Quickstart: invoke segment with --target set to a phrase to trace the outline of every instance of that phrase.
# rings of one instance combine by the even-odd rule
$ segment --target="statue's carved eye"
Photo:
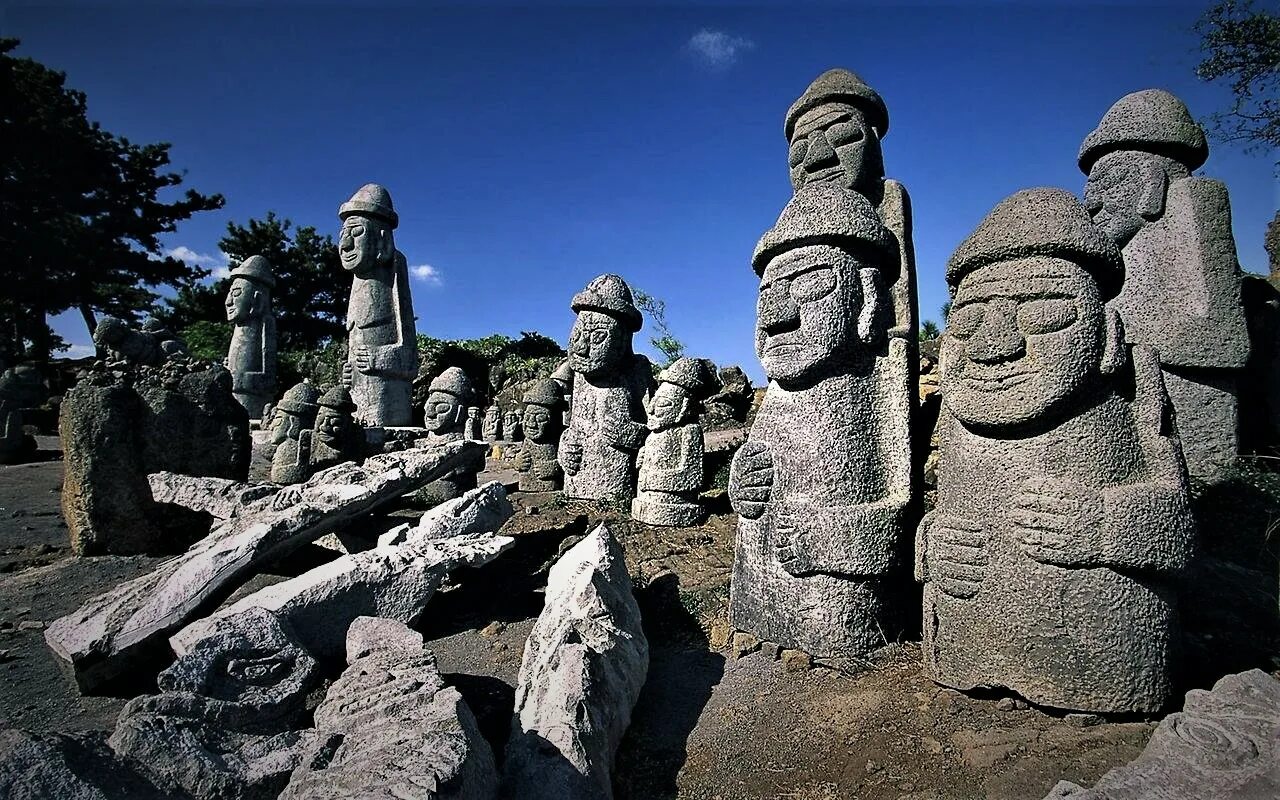
[[[982,322],[985,311],[985,304],[974,302],[953,309],[947,318],[947,333],[957,338],[966,339],[975,334]]]
[[[278,655],[272,655],[263,657],[251,658],[234,658],[227,662],[227,672],[229,676],[243,683],[253,685],[270,685],[278,682],[292,669],[292,660]]]
[[[861,140],[865,137],[862,129],[852,121],[842,121],[834,124],[825,131],[829,143],[834,147],[850,144]]]
[[[1063,330],[1076,321],[1078,314],[1075,305],[1071,300],[1060,298],[1030,300],[1020,304],[1017,313],[1018,326],[1026,335],[1041,335]]]
[[[789,163],[791,167],[796,167],[802,165],[808,147],[807,138],[801,138],[794,141],[789,148]]]
[[[608,331],[604,329],[597,329],[592,331],[591,332],[591,343],[597,345],[602,345],[608,340]]]
[[[799,303],[812,302],[828,295],[835,289],[837,281],[834,267],[823,265],[793,276],[790,282],[790,292],[793,299]]]

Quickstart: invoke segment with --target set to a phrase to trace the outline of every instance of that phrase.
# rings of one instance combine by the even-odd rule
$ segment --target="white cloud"
[[[725,32],[704,28],[693,35],[686,44],[685,49],[712,70],[724,70],[737,62],[741,54],[754,48],[756,43],[745,37],[734,36]]]
[[[416,279],[430,286],[438,286],[442,284],[442,277],[440,271],[432,265],[426,264],[423,264],[409,267],[410,274]]]
[[[219,280],[230,277],[231,271],[228,265],[222,265],[224,266],[215,267],[212,272],[212,276],[215,280]]]
[[[220,269],[225,271],[229,263],[229,257],[224,253],[219,251],[216,256],[199,253],[185,246],[179,246],[166,251],[164,255],[180,260],[189,265],[204,268]],[[218,277],[226,277],[222,275]]]
[[[71,344],[62,355],[67,358],[73,359],[77,359],[94,356],[96,355],[96,349],[93,345]]]

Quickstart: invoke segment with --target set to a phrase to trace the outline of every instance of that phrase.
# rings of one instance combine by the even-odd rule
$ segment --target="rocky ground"
[[[523,643],[540,609],[546,565],[596,523],[608,522],[624,543],[651,645],[650,675],[617,758],[616,795],[621,800],[672,798],[790,798],[794,800],[905,798],[997,798],[1037,800],[1062,778],[1089,785],[1110,768],[1130,761],[1143,750],[1155,720],[1114,720],[1044,712],[1007,697],[974,697],[938,687],[921,675],[918,643],[894,643],[882,653],[878,670],[851,676],[779,661],[762,651],[736,657],[723,641],[735,520],[722,496],[710,500],[716,512],[702,528],[656,529],[632,523],[622,508],[565,502],[552,495],[515,495],[518,512],[503,530],[521,538],[519,547],[482,569],[463,574],[433,600],[421,628],[437,654],[441,670],[462,692],[499,755],[507,734]],[[126,697],[82,697],[43,642],[42,627],[102,590],[150,569],[159,559],[139,557],[71,558],[59,509],[61,470],[56,440],[45,438],[40,463],[0,468],[0,726],[44,731],[108,730]],[[333,553],[315,546],[254,581],[255,586],[296,573]],[[366,539],[413,509],[407,508],[351,533]],[[513,481],[501,462],[491,462],[491,478]],[[117,690],[130,696],[148,690],[143,679]]]

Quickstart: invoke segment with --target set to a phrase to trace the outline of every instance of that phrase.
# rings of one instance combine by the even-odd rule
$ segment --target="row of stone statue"
[[[1227,196],[1222,183],[1192,174],[1208,156],[1204,136],[1180,100],[1154,89],[1121,98],[1083,142],[1078,163],[1088,176],[1083,203],[1066,190],[1022,190],[999,204],[958,248],[945,267],[952,305],[940,352],[942,406],[936,508],[918,523],[914,577],[924,584],[923,647],[927,672],[938,682],[958,688],[1006,687],[1041,705],[1095,712],[1156,712],[1174,687],[1179,636],[1174,579],[1193,554],[1196,526],[1190,508],[1188,474],[1212,482],[1236,456],[1236,378],[1249,352]],[[888,111],[879,95],[848,70],[831,70],[814,81],[784,117],[794,196],[756,248],[751,263],[759,279],[756,349],[770,382],[754,425],[732,462],[729,495],[739,520],[729,614],[734,628],[832,664],[857,663],[903,629],[908,608],[906,533],[917,524],[919,491],[910,435],[914,403],[915,280],[909,202],[901,184],[885,178],[879,143],[888,129]]]

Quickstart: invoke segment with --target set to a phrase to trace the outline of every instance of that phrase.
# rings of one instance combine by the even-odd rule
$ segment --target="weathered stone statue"
[[[1145,90],[1121,97],[1086,138],[1079,152],[1079,165],[1086,174],[1085,203],[1094,220],[1121,249],[1125,262],[1125,282],[1112,304],[1123,320],[1127,342],[1149,345],[1157,350],[1190,475],[1211,482],[1221,478],[1238,451],[1237,379],[1248,358],[1249,342],[1241,299],[1241,275],[1231,228],[1229,196],[1222,182],[1190,174],[1206,162],[1208,150],[1204,134],[1180,99],[1163,90]]]
[[[33,456],[38,450],[36,442],[32,436],[25,434],[22,409],[38,405],[43,401],[46,391],[42,381],[34,369],[26,366],[19,366],[4,371],[0,376],[0,464],[18,463]]]
[[[574,374],[570,425],[561,438],[557,458],[565,474],[564,489],[566,497],[595,500],[629,500],[635,492],[634,458],[646,432],[644,406],[653,390],[653,379],[648,359],[632,351],[632,338],[642,325],[642,316],[635,306],[629,286],[619,276],[607,274],[595,278],[572,300],[571,309],[578,313],[569,340],[569,364]]]
[[[426,442],[431,445],[463,440],[466,409],[473,396],[471,384],[464,371],[458,367],[450,367],[431,381],[424,409],[424,426],[428,432]],[[477,487],[477,476],[484,468],[484,453],[477,452],[462,465],[424,487],[418,494],[419,500],[431,506],[459,497],[467,491]]]
[[[487,408],[483,419],[482,430],[484,440],[492,442],[501,440],[502,430],[502,417],[501,410],[496,404]]]
[[[482,410],[478,407],[471,406],[467,408],[467,419],[465,425],[465,438],[472,440],[482,440]]]
[[[751,264],[760,278],[755,347],[770,382],[752,429],[732,462],[728,496],[739,517],[729,620],[737,628],[787,648],[808,652],[817,662],[845,666],[893,638],[904,610],[895,593],[906,516],[912,500],[909,415],[914,389],[904,338],[888,336],[893,306],[887,288],[895,283],[900,261],[897,243],[866,198],[832,183],[816,182],[801,187],[757,246]]]
[[[573,371],[567,359],[559,364],[550,377],[555,380],[560,389],[563,399],[563,426],[567,429],[571,420],[571,406],[573,390]]]
[[[354,419],[355,406],[347,389],[337,385],[320,396],[313,431],[303,431],[302,436],[310,438],[310,455],[307,478],[321,470],[349,461],[359,463],[363,461],[365,449],[365,436],[362,428]]]
[[[96,346],[109,350],[115,359],[136,366],[159,366],[169,359],[189,354],[186,345],[157,320],[148,320],[140,331],[133,329],[117,318],[107,316],[99,320],[94,331],[93,338]]]
[[[553,379],[543,379],[523,395],[524,408],[522,420],[524,433],[524,445],[515,460],[515,468],[520,474],[518,487],[520,491],[533,492],[555,491],[561,487],[563,475],[557,460],[557,448],[563,429],[562,410],[564,403],[559,384]]]
[[[1179,637],[1172,578],[1189,560],[1194,535],[1185,474],[1155,356],[1144,346],[1126,347],[1118,313],[1107,305],[1125,280],[1122,255],[1071,194],[1054,188],[1019,191],[998,205],[956,251],[946,266],[954,301],[939,353],[943,400],[937,507],[919,524],[915,576],[924,583],[925,670],[937,682],[958,688],[1005,686],[1039,705],[1093,712],[1155,712],[1170,696]]]
[[[276,447],[272,459],[271,482],[281,484],[294,484],[306,481],[310,476],[312,437],[304,434],[314,428],[319,409],[319,392],[311,383],[304,381],[289,389],[273,408],[271,432],[271,443]]]
[[[522,414],[518,408],[513,408],[503,415],[503,436],[506,441],[511,442],[521,441],[523,438],[523,431],[521,423]]]
[[[632,500],[631,513],[635,519],[646,524],[662,526],[688,526],[700,523],[706,512],[697,500],[703,479],[703,432],[699,419],[701,402],[715,381],[705,361],[686,357],[679,359],[659,375],[659,385],[647,407],[649,432],[638,455],[638,496]]]
[[[377,184],[366,184],[338,210],[343,223],[339,243],[341,263],[353,276],[346,326],[348,331],[348,359],[343,368],[343,382],[356,402],[360,421],[368,427],[407,426],[411,424],[411,382],[417,371],[416,335],[405,256],[395,249],[393,233],[399,222],[388,191]]]
[[[246,259],[230,273],[232,281],[225,301],[227,317],[234,327],[226,364],[232,374],[234,395],[245,408],[251,419],[261,419],[264,406],[274,398],[276,389],[277,345],[275,322],[271,304],[271,294],[275,281],[270,265],[264,257],[256,255]]]

